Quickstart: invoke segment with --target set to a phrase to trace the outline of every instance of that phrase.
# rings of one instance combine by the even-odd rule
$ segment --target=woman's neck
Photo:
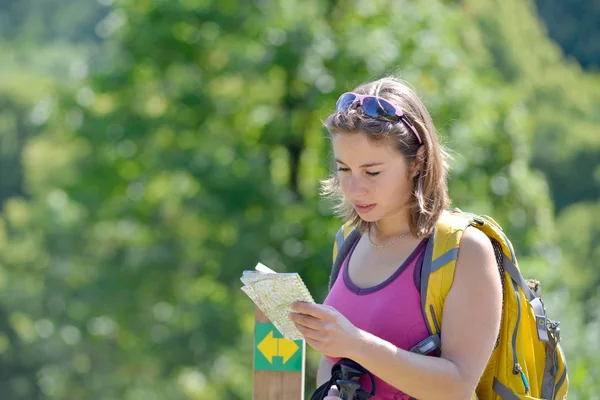
[[[382,219],[376,222],[375,227],[372,233],[372,237],[382,240],[390,239],[398,236],[410,231],[410,227],[408,215],[404,215],[404,214],[399,214],[382,218]]]

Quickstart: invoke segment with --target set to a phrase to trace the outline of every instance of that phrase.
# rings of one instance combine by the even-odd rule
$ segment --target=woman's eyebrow
[[[370,162],[372,163],[367,163],[360,166],[360,168],[365,168],[382,165],[385,163],[383,162]],[[337,158],[335,158],[335,161],[342,164],[347,165],[344,162]]]

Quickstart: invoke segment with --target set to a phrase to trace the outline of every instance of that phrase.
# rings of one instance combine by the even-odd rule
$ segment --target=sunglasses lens
[[[354,94],[346,93],[339,98],[336,104],[336,111],[344,110],[349,108],[357,97]]]
[[[397,119],[395,108],[388,102],[384,100],[370,97],[368,97],[362,100],[362,105],[364,113],[372,117],[383,117]]]

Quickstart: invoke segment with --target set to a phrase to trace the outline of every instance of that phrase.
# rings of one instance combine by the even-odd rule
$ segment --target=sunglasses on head
[[[381,117],[394,121],[402,121],[414,134],[418,140],[419,144],[423,144],[421,138],[416,129],[410,120],[402,110],[383,98],[370,95],[362,95],[351,92],[346,92],[340,96],[336,104],[336,111],[347,110],[355,101],[359,101],[362,110],[364,114],[374,118]]]

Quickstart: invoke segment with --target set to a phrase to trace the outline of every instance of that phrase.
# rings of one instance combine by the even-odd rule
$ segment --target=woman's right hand
[[[332,387],[329,391],[327,396],[323,399],[326,400],[335,400],[340,399],[339,392],[337,388],[336,387]]]

